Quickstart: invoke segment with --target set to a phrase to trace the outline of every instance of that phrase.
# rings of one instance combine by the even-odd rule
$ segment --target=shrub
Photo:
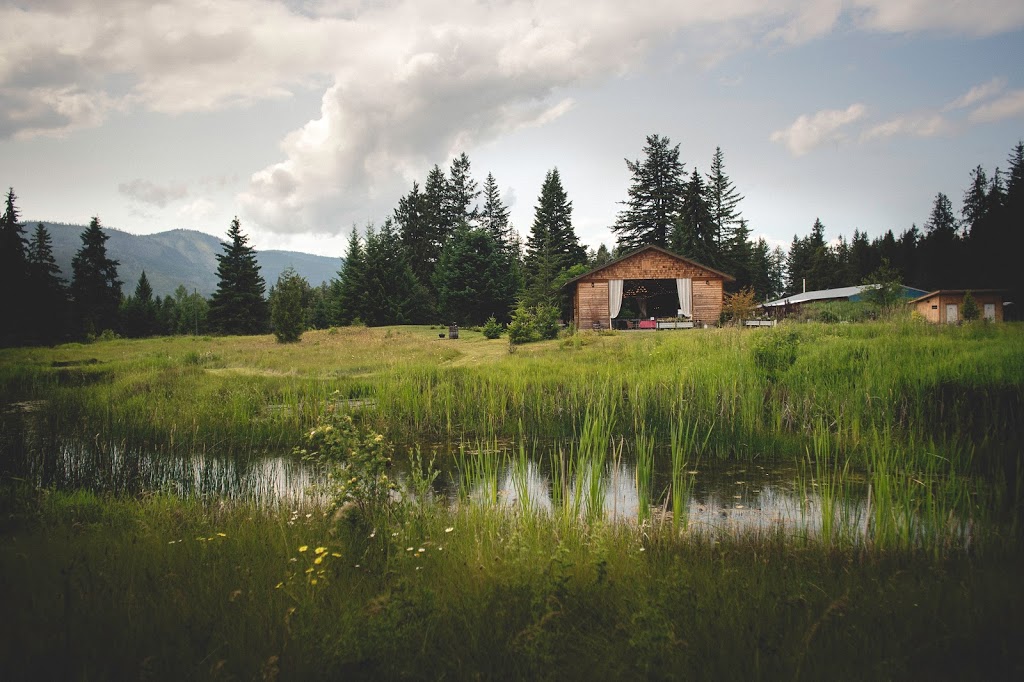
[[[536,324],[534,312],[526,307],[524,304],[520,303],[513,313],[511,322],[508,327],[508,332],[510,344],[522,344],[537,340],[539,335],[536,329]]]
[[[482,332],[486,339],[496,339],[500,337],[503,331],[502,327],[493,315],[488,318],[483,327]]]
[[[541,339],[556,339],[559,331],[559,314],[557,309],[552,306],[544,304],[538,304],[534,312],[536,329]]]
[[[753,359],[756,366],[765,374],[766,378],[773,381],[795,363],[799,338],[795,332],[771,330],[763,333],[753,346]]]
[[[967,291],[964,296],[962,307],[962,316],[965,321],[972,321],[977,320],[980,316],[980,309],[975,300],[971,292]]]

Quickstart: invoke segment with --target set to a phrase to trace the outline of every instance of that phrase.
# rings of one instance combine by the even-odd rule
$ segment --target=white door
[[[995,305],[991,303],[985,303],[984,306],[984,319],[988,321],[995,322]]]
[[[955,324],[958,320],[958,306],[955,304],[946,304],[946,322],[949,324]]]

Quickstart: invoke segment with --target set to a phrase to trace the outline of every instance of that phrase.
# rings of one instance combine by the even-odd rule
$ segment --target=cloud
[[[793,156],[802,156],[816,148],[828,143],[838,142],[844,138],[841,128],[862,118],[866,112],[863,104],[856,103],[843,110],[823,110],[811,115],[800,115],[788,128],[774,131],[770,137],[771,141],[783,143]]]
[[[967,92],[943,107],[943,111],[950,111],[967,108],[979,102],[987,99],[1001,92],[1005,87],[1007,83],[1007,79],[1000,77],[992,79],[986,83],[973,87]]]
[[[465,148],[526,126],[541,126],[571,113],[571,89],[642,69],[652,53],[670,43],[684,47],[696,69],[753,46],[798,44],[826,36],[841,24],[879,32],[942,31],[960,35],[988,35],[1024,27],[1024,5],[1000,0],[744,0],[653,0],[624,7],[620,0],[389,0],[381,3],[368,0],[204,0],[34,0],[19,7],[0,5],[0,137],[63,134],[103,123],[112,111],[142,110],[177,115],[248,106],[267,99],[286,99],[300,92],[322,92],[320,114],[293,130],[281,143],[281,160],[255,172],[239,199],[245,213],[266,229],[286,233],[310,229],[331,232],[376,217],[431,164]],[[778,134],[797,155],[836,137],[838,127],[820,113]]]
[[[977,108],[969,114],[968,120],[973,123],[990,123],[1002,120],[1024,116],[1024,89],[1012,91],[997,99]]]
[[[163,208],[172,202],[184,198],[188,195],[188,190],[184,185],[174,184],[162,186],[143,179],[135,179],[128,182],[119,184],[117,189],[121,194],[141,203]]]
[[[861,134],[861,141],[889,138],[899,135],[907,135],[917,137],[933,137],[948,134],[953,130],[952,125],[939,114],[920,114],[899,116],[874,126]]]
[[[198,198],[181,207],[177,213],[179,217],[189,220],[193,223],[204,223],[210,220],[214,215],[217,208],[217,204],[205,198]]]
[[[882,32],[899,33],[917,31],[937,31],[951,34],[981,37],[1013,31],[1024,26],[1024,3],[1001,0],[918,0],[849,0],[850,13],[861,27]]]

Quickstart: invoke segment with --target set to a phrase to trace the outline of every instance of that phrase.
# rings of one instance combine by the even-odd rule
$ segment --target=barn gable
[[[625,255],[568,282],[566,286],[574,287],[573,294],[574,321],[579,328],[610,328],[617,316],[611,314],[615,298],[621,303],[624,299],[643,300],[642,309],[650,302],[654,306],[641,317],[675,317],[680,309],[684,310],[683,317],[696,323],[717,322],[722,310],[724,282],[735,280],[732,276],[673,253],[657,246],[649,245]]]

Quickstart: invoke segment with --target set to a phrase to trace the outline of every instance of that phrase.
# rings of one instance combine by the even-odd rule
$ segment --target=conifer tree
[[[270,296],[271,322],[274,334],[278,343],[291,343],[298,342],[305,329],[305,318],[303,306],[304,292],[309,289],[308,282],[298,274],[292,267],[288,266],[280,275]]]
[[[122,283],[118,278],[117,268],[119,262],[108,258],[105,243],[108,237],[103,231],[98,217],[93,217],[88,228],[81,234],[82,246],[72,260],[72,272],[71,293],[75,320],[80,331],[88,335],[95,335],[117,326],[119,308],[122,296],[121,287]]]
[[[925,235],[921,245],[924,265],[924,279],[927,287],[936,289],[963,286],[963,263],[957,254],[960,244],[959,226],[950,201],[946,195],[940,192],[936,196],[929,219],[925,226]]]
[[[683,195],[682,212],[674,226],[669,247],[675,251],[710,267],[720,267],[719,251],[715,239],[715,227],[710,207],[707,200],[707,192],[701,174],[694,168],[689,180],[685,185]]]
[[[139,338],[154,335],[157,330],[157,308],[153,298],[152,288],[144,271],[143,271],[135,289],[134,295],[125,299],[122,306],[122,313],[124,329],[127,336]]]
[[[19,212],[15,205],[16,196],[12,187],[6,195],[5,210],[0,219],[0,289],[3,293],[0,297],[0,341],[1,345],[15,345],[29,337],[27,310],[25,297],[19,293],[24,291],[28,275],[28,267],[23,226],[19,221]]]
[[[29,244],[27,253],[28,275],[26,290],[29,327],[32,340],[39,343],[53,344],[64,338],[68,331],[69,300],[66,283],[60,276],[60,270],[53,255],[51,238],[44,224],[39,222]]]
[[[438,293],[438,306],[444,321],[476,325],[483,324],[490,316],[506,323],[510,318],[510,313],[514,300],[515,289],[508,254],[502,250],[489,231],[483,228],[472,228],[464,223],[454,234],[444,248],[435,277],[435,286]]]
[[[414,182],[412,190],[399,200],[398,206],[394,211],[394,221],[398,226],[400,238],[409,264],[417,278],[422,284],[429,285],[439,256],[439,232],[430,221],[430,212],[427,205],[427,198],[420,190],[418,183]]]
[[[428,293],[423,285],[419,283],[407,261],[391,220],[386,220],[378,232],[371,226],[367,227],[366,236],[365,261],[360,295],[364,296],[363,321],[372,326],[421,323],[426,322],[430,309]]]
[[[669,244],[669,235],[673,225],[677,222],[684,200],[685,184],[684,165],[679,159],[679,144],[671,148],[669,138],[655,134],[647,136],[643,151],[645,159],[635,161],[625,160],[632,177],[624,210],[620,212],[612,229],[617,235],[617,249],[620,253],[651,244],[666,248]]]
[[[535,210],[535,218],[527,244],[524,265],[527,304],[532,305],[542,302],[555,304],[559,293],[551,288],[560,272],[575,265],[587,263],[586,250],[580,245],[572,224],[572,206],[561,183],[559,171],[555,168],[547,172]]]
[[[476,223],[480,213],[475,200],[481,195],[476,182],[471,175],[469,157],[464,152],[453,160],[449,170],[449,175],[447,184],[446,211],[446,217],[447,237],[464,222],[473,227]]]
[[[735,233],[736,229],[745,226],[740,223],[740,213],[737,209],[739,202],[743,199],[724,170],[724,160],[721,148],[717,146],[712,159],[710,172],[707,176],[707,194],[712,223],[715,227],[715,241],[726,255],[726,260],[733,260],[739,257],[730,255],[730,250],[736,250],[746,243],[746,234],[740,240]]]
[[[217,255],[218,263],[218,287],[211,300],[208,314],[211,327],[219,333],[230,335],[258,334],[266,331],[268,319],[268,306],[264,297],[266,286],[257,261],[254,248],[248,245],[248,237],[241,232],[239,220],[235,216],[228,231],[229,243],[222,243],[223,253]]]
[[[364,282],[365,270],[365,253],[356,228],[353,225],[342,268],[339,274],[334,292],[335,302],[334,321],[338,324],[347,326],[357,321],[365,322],[365,306],[366,302]]]
[[[480,226],[488,232],[500,250],[505,253],[510,253],[510,237],[511,227],[508,208],[504,206],[494,175],[488,172],[483,191],[484,204],[479,217]]]

